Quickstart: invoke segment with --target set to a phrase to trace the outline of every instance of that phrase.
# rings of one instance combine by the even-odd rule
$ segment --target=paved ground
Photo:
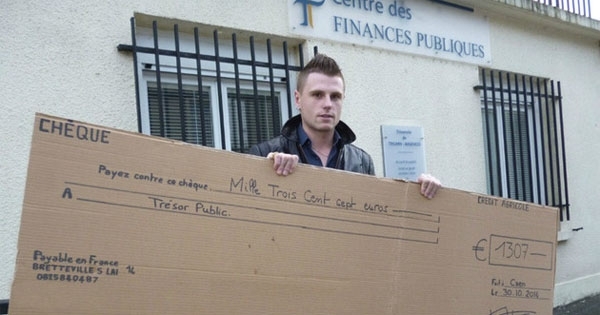
[[[553,315],[600,315],[600,294],[582,299],[567,305],[558,307],[553,310]]]

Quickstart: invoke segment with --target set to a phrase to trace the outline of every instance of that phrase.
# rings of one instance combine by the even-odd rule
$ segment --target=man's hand
[[[432,176],[428,174],[422,174],[417,180],[417,182],[421,184],[421,194],[427,198],[432,199],[435,195],[438,190],[441,186],[441,182],[439,180]]]
[[[267,158],[274,160],[273,167],[276,173],[280,175],[286,176],[292,173],[298,164],[299,159],[297,155],[282,153],[276,152],[272,152],[267,155]]]

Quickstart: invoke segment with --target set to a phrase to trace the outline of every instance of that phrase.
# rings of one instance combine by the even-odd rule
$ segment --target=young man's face
[[[344,95],[344,83],[341,77],[337,76],[330,76],[320,73],[310,73],[307,77],[303,87],[301,91],[295,91],[295,98],[296,104],[301,113],[304,130],[309,134],[320,133],[329,133],[333,132],[340,119]]]

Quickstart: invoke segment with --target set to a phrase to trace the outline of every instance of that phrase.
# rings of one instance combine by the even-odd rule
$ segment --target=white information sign
[[[421,174],[426,172],[425,154],[424,145],[423,128],[419,126],[402,126],[382,125],[381,127],[384,164],[384,177],[411,180],[415,181]]]
[[[489,34],[489,23],[486,17],[478,14],[468,8],[421,0],[288,0],[289,23],[291,32],[306,37],[318,38],[404,52],[482,65],[491,64],[491,54]]]

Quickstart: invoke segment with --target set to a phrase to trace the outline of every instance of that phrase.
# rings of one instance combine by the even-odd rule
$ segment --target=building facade
[[[426,148],[417,162],[449,187],[559,207],[561,215],[556,271],[555,305],[561,305],[600,292],[600,249],[595,245],[599,239],[600,209],[594,197],[600,183],[600,170],[595,159],[600,155],[600,79],[600,21],[531,1],[484,0],[428,1],[277,0],[249,1],[198,0],[154,1],[126,1],[41,3],[6,1],[0,11],[4,31],[0,35],[0,85],[2,89],[3,152],[0,167],[2,197],[0,203],[0,300],[10,299],[33,121],[36,112],[241,152],[253,144],[276,134],[284,120],[296,113],[292,103],[296,72],[317,51],[334,57],[343,69],[347,88],[343,119],[358,134],[357,144],[373,155],[378,176],[392,177],[382,145],[382,126],[416,126],[423,133],[422,144]]]

